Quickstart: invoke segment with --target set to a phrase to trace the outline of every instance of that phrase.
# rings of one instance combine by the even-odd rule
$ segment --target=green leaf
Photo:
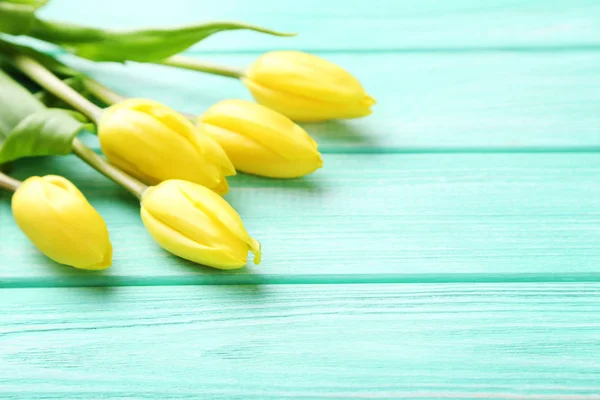
[[[37,10],[37,9],[42,7],[43,6],[48,3],[48,0],[0,0],[0,3],[9,3],[19,5],[25,5],[30,6]]]
[[[34,113],[45,109],[45,106],[40,102],[28,91],[16,82],[2,70],[0,70],[0,137],[7,137],[17,124],[27,116]]]
[[[80,76],[79,72],[69,67],[52,56],[41,52],[33,48],[16,44],[5,40],[0,39],[0,54],[4,53],[8,55],[19,54],[23,54],[35,59],[58,76],[62,78]]]
[[[9,34],[16,35],[26,34],[32,27],[35,20],[35,11],[39,8],[46,4],[47,0],[0,0],[0,32],[4,32]]]
[[[6,173],[10,173],[11,172],[13,167],[13,163],[7,162],[9,163],[6,163],[0,164],[0,172]]]
[[[83,115],[76,112],[60,109],[45,109],[29,115],[18,124],[0,145],[0,163],[26,157],[49,155],[65,155],[71,153],[73,140],[81,130],[87,129],[90,125]]]
[[[122,31],[114,30],[106,30],[70,24],[52,22],[36,19],[31,30],[28,34],[36,38],[59,45],[81,57],[97,61],[111,61],[120,62],[131,61],[148,62],[159,61],[181,52],[198,42],[213,34],[224,31],[245,29],[277,36],[290,36],[294,34],[287,34],[252,25],[236,22],[218,22],[198,24],[178,27]]]
[[[71,152],[72,142],[75,137],[81,130],[88,129],[93,127],[81,113],[60,109],[48,109],[32,94],[21,86],[2,70],[0,70],[0,164],[9,161],[19,158],[46,155],[63,155]]]
[[[68,85],[87,98],[92,97],[82,80],[84,75],[50,56],[32,48],[15,44],[11,42],[5,41],[0,39],[0,54],[4,53],[9,56],[5,62],[0,56],[0,67],[9,72],[12,78],[16,80],[22,86],[35,93],[35,98],[48,108],[57,108],[72,109],[72,107],[62,100],[42,88],[16,68],[10,62],[10,56],[19,54],[23,54],[35,59],[58,76]]]

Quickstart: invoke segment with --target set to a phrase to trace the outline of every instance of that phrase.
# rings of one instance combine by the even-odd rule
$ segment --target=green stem
[[[110,179],[119,184],[140,200],[144,192],[149,187],[119,169],[111,165],[105,160],[84,144],[80,140],[76,139],[73,142],[73,151],[77,156],[95,169]]]
[[[91,78],[87,77],[82,77],[82,82],[86,90],[99,100],[108,105],[112,105],[120,102],[126,99],[125,97],[95,80]]]
[[[40,63],[34,59],[25,55],[20,54],[14,56],[12,60],[16,67],[41,86],[50,92],[84,114],[93,122],[97,124],[102,110],[68,85],[56,76],[49,70]]]
[[[90,93],[96,98],[109,106],[120,102],[127,99],[115,91],[107,87],[95,80],[85,76],[81,76],[82,82],[86,90]],[[191,114],[180,112],[180,114],[189,119],[193,121],[196,119],[196,116]]]
[[[175,67],[187,69],[234,78],[241,79],[244,75],[243,71],[236,69],[202,62],[193,58],[180,55],[175,55],[156,63],[159,64]]]
[[[21,183],[21,182],[1,172],[0,173],[0,188],[13,192],[17,190]]]

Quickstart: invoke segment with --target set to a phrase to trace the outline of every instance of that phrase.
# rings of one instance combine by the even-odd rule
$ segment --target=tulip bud
[[[272,110],[252,102],[241,100],[226,100],[218,103],[208,109],[198,120],[199,129],[217,141],[225,151],[237,170],[252,174],[276,178],[293,178],[309,174],[322,166],[322,160],[315,141],[299,126],[286,117]]]
[[[340,119],[364,117],[371,114],[371,106],[375,104],[375,100],[368,95],[358,80],[342,68],[317,56],[297,51],[276,51],[266,53],[253,63],[247,71],[243,80],[257,102],[279,112],[296,121],[312,122],[333,119]]]
[[[191,181],[207,187],[220,194],[225,194],[228,190],[226,176],[235,175],[235,170],[222,148],[208,136],[199,132],[192,123],[175,111],[157,102],[141,99],[128,99],[106,109],[99,120],[98,133],[102,151],[111,163],[147,184],[155,184],[170,179],[179,179]]]
[[[36,247],[45,255],[58,263],[72,266],[76,268],[91,270],[100,270],[108,268],[112,262],[112,249],[107,228],[102,218],[81,193],[71,182],[60,176],[47,175],[43,177],[32,177],[24,181],[15,192],[12,198],[12,212],[19,227]]]
[[[261,251],[259,242],[249,236],[238,214],[224,199],[205,187],[181,180],[168,180],[146,190],[142,198],[141,217],[146,228],[157,243],[166,250],[182,258],[211,267],[228,270],[241,268],[246,264],[248,249],[255,254],[254,263],[259,264]]]

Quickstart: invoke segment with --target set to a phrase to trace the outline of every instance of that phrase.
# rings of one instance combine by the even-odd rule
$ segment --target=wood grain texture
[[[288,39],[270,37],[253,33],[235,32],[219,34],[193,48],[196,52],[257,51],[285,48],[312,50],[362,51],[445,51],[449,49],[462,50],[500,48],[569,50],[573,48],[598,48],[600,44],[600,3],[594,0],[457,0],[449,1],[427,0],[381,0],[340,2],[332,0],[224,0],[213,2],[190,0],[172,0],[167,4],[149,8],[145,0],[86,0],[86,7],[75,7],[72,0],[54,0],[40,13],[50,18],[75,22],[88,21],[100,26],[114,28],[128,28],[152,25],[157,26],[172,25],[211,20],[240,20],[281,30],[301,33],[296,38]]]
[[[230,274],[198,266],[173,257],[155,245],[140,222],[137,203],[122,190],[72,157],[49,159],[43,162],[20,162],[15,165],[16,176],[24,177],[41,173],[56,173],[66,176],[79,186],[107,221],[114,246],[114,266],[104,273],[91,273],[54,265],[35,250],[11,221],[8,201],[1,201],[0,252],[3,256],[0,268],[0,285],[7,286],[113,285],[147,285],[201,283],[387,282],[522,281],[599,280],[600,250],[600,157],[594,154],[480,154],[326,155],[324,168],[312,176],[292,181],[264,179],[243,175],[231,179],[231,193],[226,197],[242,216],[250,233],[263,243],[263,263]]]
[[[205,398],[225,399],[308,398],[465,399],[597,399],[600,388],[600,346],[599,342],[600,284],[532,284],[416,285],[303,285],[34,289],[7,289],[0,291],[0,302],[11,306],[0,308],[0,396],[4,399],[92,398],[101,399],[143,398],[162,399]]]
[[[556,53],[501,52],[477,54],[397,54],[322,54],[326,58],[347,68],[359,78],[370,94],[377,99],[373,115],[364,119],[305,125],[306,129],[317,139],[323,152],[334,152],[512,151],[600,150],[600,52]],[[220,100],[228,98],[250,98],[248,91],[236,80],[172,68],[135,64],[95,64],[67,58],[76,66],[127,96],[153,98],[188,113],[198,113]],[[254,55],[207,56],[211,61],[227,65],[244,66],[252,62]]]
[[[600,399],[600,270],[600,57],[600,2],[591,0],[380,0],[340,2],[331,0],[173,0],[161,5],[141,0],[87,0],[83,6],[71,0],[53,0],[41,14],[64,21],[86,21],[112,28],[175,24],[214,19],[236,19],[301,34],[291,40],[244,32],[221,33],[190,49],[191,55],[234,66],[246,66],[263,51],[285,48],[312,51],[352,71],[378,101],[374,115],[362,120],[306,125],[325,155],[325,169],[305,179],[279,181],[241,175],[232,179],[228,199],[241,214],[249,231],[264,244],[264,263],[229,274],[187,263],[164,252],[153,243],[140,222],[138,205],[123,191],[72,157],[20,161],[13,166],[18,177],[58,172],[75,182],[108,222],[115,251],[114,267],[104,273],[90,273],[56,265],[38,253],[13,223],[7,193],[0,198],[0,399],[276,399],[369,398],[404,399]],[[151,97],[193,114],[224,98],[250,98],[246,90],[235,81],[180,70],[144,65],[93,64],[64,58],[125,95]]]

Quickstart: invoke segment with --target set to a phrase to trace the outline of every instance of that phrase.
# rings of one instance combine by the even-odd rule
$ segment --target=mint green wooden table
[[[205,19],[236,19],[302,33],[297,38],[285,39],[238,32],[221,34],[192,49],[188,54],[244,67],[265,50],[285,48],[312,51],[353,71],[378,101],[374,115],[366,119],[306,125],[324,153],[325,168],[305,179],[281,181],[241,175],[232,180],[228,200],[239,210],[249,230],[264,246],[264,264],[232,273],[215,271],[176,259],[155,246],[141,224],[137,205],[123,190],[70,157],[18,162],[15,169],[20,177],[50,172],[65,175],[76,183],[108,222],[115,251],[114,267],[104,273],[87,273],[56,265],[41,256],[15,227],[5,193],[0,201],[0,399],[249,399],[315,398],[458,399],[600,399],[600,2],[593,0],[420,0],[244,0],[147,2],[55,0],[44,12],[47,17],[92,21],[110,27],[175,24]],[[148,65],[101,65],[65,58],[102,82],[126,94],[155,98],[183,111],[197,113],[222,98],[250,98],[241,85],[228,79]]]

